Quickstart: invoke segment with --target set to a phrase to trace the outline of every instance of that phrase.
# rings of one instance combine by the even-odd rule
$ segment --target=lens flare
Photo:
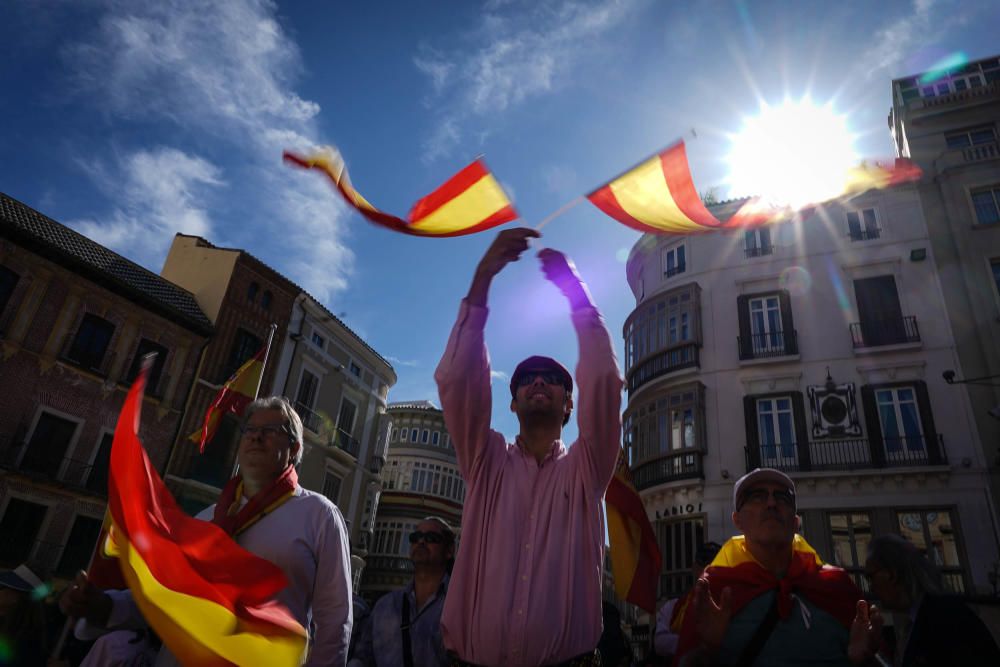
[[[808,270],[800,266],[793,266],[785,269],[780,273],[779,282],[780,287],[787,290],[792,296],[804,296],[809,292],[812,286],[812,277]]]
[[[968,63],[968,56],[962,52],[958,51],[947,55],[936,62],[933,66],[920,76],[918,81],[920,85],[924,85],[933,83],[949,74],[949,71],[963,66]]]

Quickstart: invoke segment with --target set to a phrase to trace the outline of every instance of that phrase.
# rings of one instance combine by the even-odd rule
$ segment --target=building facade
[[[459,535],[465,494],[465,484],[459,472],[454,448],[445,426],[443,412],[428,401],[390,403],[387,412],[391,421],[386,464],[382,470],[382,488],[374,525],[374,535],[367,564],[362,575],[361,594],[372,602],[384,593],[402,587],[412,575],[408,537],[422,519],[428,516],[437,516],[446,520]]]
[[[824,559],[846,568],[863,588],[861,573],[869,538],[887,532],[900,533],[930,553],[954,591],[989,590],[988,574],[997,558],[997,522],[987,482],[988,470],[968,396],[945,382],[941,374],[954,365],[957,352],[917,185],[860,194],[849,201],[819,207],[801,219],[750,231],[736,230],[686,237],[644,235],[631,250],[626,274],[637,303],[624,326],[627,405],[624,415],[624,440],[634,478],[655,528],[663,556],[659,598],[675,597],[691,585],[689,570],[696,547],[706,540],[723,541],[735,533],[731,520],[733,482],[757,466],[782,468],[796,481],[803,534]],[[725,220],[741,202],[713,206],[715,215]]]
[[[27,560],[64,578],[88,565],[107,505],[108,469],[113,433],[124,398],[145,354],[157,352],[148,381],[140,435],[153,465],[162,470],[178,432],[185,404],[204,345],[212,333],[212,324],[189,292],[15,200],[0,193],[0,385],[3,389],[0,425],[0,568],[13,567]]]
[[[289,396],[304,424],[304,454],[299,476],[301,486],[321,492],[340,508],[348,525],[356,575],[360,575],[371,544],[381,484],[380,474],[386,459],[389,436],[389,418],[386,412],[388,390],[397,380],[391,364],[321,304],[304,291],[295,300],[287,337],[276,349],[277,373],[272,393]],[[356,576],[355,591],[359,582]]]
[[[1000,346],[1000,135],[1000,57],[995,56],[951,69],[899,78],[892,82],[893,105],[888,118],[898,156],[912,158],[925,172],[918,187],[958,353],[955,373],[958,380],[984,378],[976,384],[956,385],[954,389],[968,393],[990,475],[994,500],[1000,499]]]

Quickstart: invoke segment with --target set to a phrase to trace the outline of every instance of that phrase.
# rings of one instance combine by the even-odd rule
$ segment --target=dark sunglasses
[[[410,544],[417,544],[420,540],[424,540],[427,544],[441,544],[445,542],[445,538],[444,535],[438,532],[430,531],[425,532],[415,531],[409,534],[409,540]]]
[[[794,507],[795,503],[795,498],[794,494],[787,490],[774,490],[773,492],[763,488],[755,488],[744,493],[738,509],[748,502],[755,505],[761,505],[766,504],[771,495],[775,499],[776,503],[790,507]]]
[[[529,371],[522,375],[518,378],[517,387],[523,387],[532,384],[536,378],[541,378],[544,383],[550,385],[563,385],[563,379],[560,373],[552,371]]]

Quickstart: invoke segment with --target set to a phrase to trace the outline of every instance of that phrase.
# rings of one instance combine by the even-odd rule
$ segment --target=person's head
[[[755,545],[774,547],[785,545],[790,549],[796,532],[799,528],[799,518],[796,514],[795,484],[787,475],[775,469],[758,468],[741,477],[734,485],[732,522],[741,531],[751,548]]]
[[[552,358],[541,356],[532,356],[519,363],[511,377],[510,388],[512,396],[511,411],[516,413],[520,422],[543,422],[552,421],[564,426],[569,420],[573,406],[572,396],[573,388],[572,376],[564,366]]]
[[[940,576],[936,568],[915,546],[899,535],[888,534],[874,538],[869,544],[865,568],[865,575],[870,583],[871,591],[885,609],[896,611],[906,611],[926,593],[934,594],[942,592]]]
[[[303,429],[301,420],[285,397],[272,396],[258,399],[250,403],[245,410],[238,455],[241,476],[258,484],[270,482],[278,478],[289,465],[297,465],[301,462]]]
[[[43,624],[41,601],[49,591],[42,578],[38,569],[23,564],[12,570],[0,573],[0,633],[14,639],[19,639],[40,633],[43,629]]]
[[[449,573],[454,562],[455,546],[455,534],[447,522],[438,517],[429,516],[423,519],[409,536],[410,546],[410,558],[416,568],[424,568],[434,570],[441,569]]]
[[[692,573],[696,581],[701,575],[705,569],[714,559],[721,549],[721,545],[715,542],[708,542],[697,548],[692,565]]]

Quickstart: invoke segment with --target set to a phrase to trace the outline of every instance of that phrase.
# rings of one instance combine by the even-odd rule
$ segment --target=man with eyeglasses
[[[456,656],[455,665],[599,665],[596,649],[602,630],[601,592],[605,533],[601,502],[614,471],[621,438],[620,402],[623,383],[607,329],[585,286],[571,262],[561,253],[547,248],[537,253],[544,275],[567,297],[579,343],[577,441],[567,449],[560,437],[573,409],[573,378],[563,365],[549,357],[533,356],[518,364],[510,380],[511,408],[521,427],[515,443],[507,443],[503,435],[489,428],[492,405],[490,363],[484,340],[490,282],[507,264],[518,259],[538,232],[529,228],[502,231],[480,261],[436,374],[445,420],[455,446],[459,467],[467,486],[463,520],[463,537],[442,618],[444,645]]]
[[[288,586],[277,595],[277,601],[286,606],[299,623],[311,632],[306,665],[345,665],[352,624],[350,557],[346,525],[338,508],[327,497],[299,487],[295,467],[301,462],[303,425],[287,398],[275,396],[252,401],[245,410],[238,451],[239,472],[224,487],[217,503],[198,514],[197,518],[216,523],[247,550],[278,565],[288,578]],[[80,639],[91,639],[111,629],[137,629],[146,625],[128,591],[101,591],[88,582],[82,571],[59,601],[64,613],[80,618],[76,633]],[[178,664],[164,647],[157,658],[157,667]],[[267,656],[261,656],[261,664],[267,664]]]
[[[455,550],[455,535],[447,522],[437,517],[427,517],[417,525],[416,530],[409,535],[410,557],[415,574],[405,588],[382,596],[375,605],[369,620],[361,632],[355,654],[348,667],[445,667],[451,663],[442,642],[440,619],[448,588],[450,569],[453,563]]]
[[[863,600],[862,593],[843,569],[824,564],[809,544],[797,532],[800,526],[794,481],[778,470],[757,468],[742,477],[734,484],[732,522],[742,534],[727,541],[696,583],[693,609],[685,615],[675,665],[739,665],[840,666],[874,664],[881,635],[881,613]]]

